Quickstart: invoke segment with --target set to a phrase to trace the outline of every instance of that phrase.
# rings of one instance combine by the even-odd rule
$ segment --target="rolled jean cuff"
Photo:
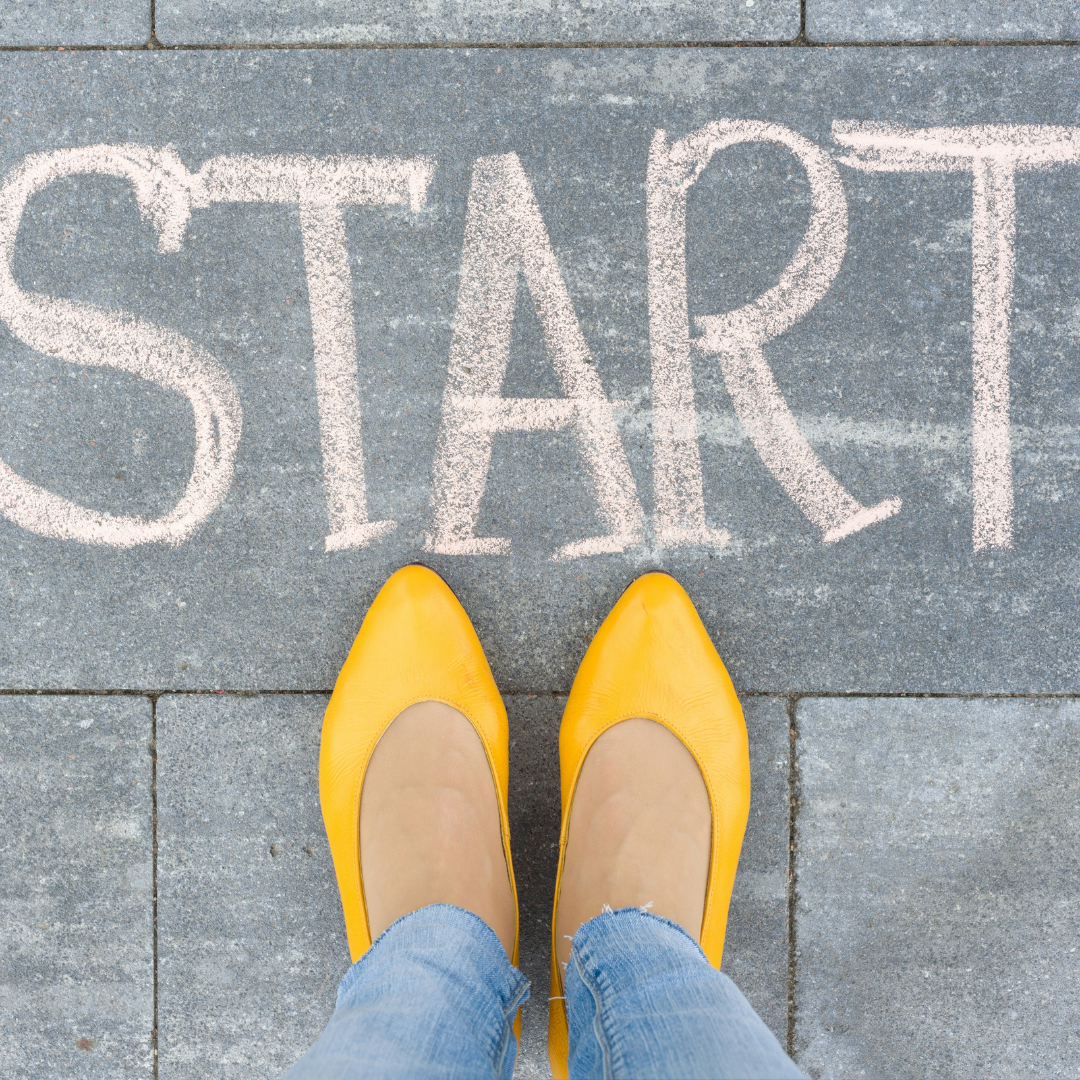
[[[666,917],[658,915],[639,907],[627,907],[616,910],[607,909],[581,925],[573,938],[573,948],[582,955],[595,953],[597,949],[606,956],[614,946],[635,950],[662,940],[669,947],[682,951],[686,950],[708,965],[707,956],[698,944],[680,924]]]
[[[440,903],[417,909],[395,920],[350,968],[339,984],[336,1007],[348,1006],[362,980],[374,974],[371,969],[392,961],[396,983],[406,978],[399,967],[403,962],[417,964],[443,981],[460,978],[465,968],[499,999],[505,1015],[512,1017],[529,996],[529,981],[511,964],[495,931],[479,916],[455,905]],[[469,949],[469,960],[463,965],[456,952],[461,949]],[[450,962],[442,965],[437,958],[449,957]]]
[[[601,913],[581,926],[575,934],[564,981],[569,1031],[569,1076],[635,1080],[682,1078],[787,1080],[804,1076],[729,978],[711,965],[702,949],[681,926],[670,920],[633,907]]]
[[[394,922],[351,967],[340,983],[335,1011],[321,1039],[289,1073],[289,1080],[350,1080],[403,1077],[448,1080],[473,1080],[478,1077],[510,1080],[516,1055],[513,1022],[518,1009],[528,997],[529,983],[509,960],[495,932],[476,915],[450,904],[435,904],[413,911]]]

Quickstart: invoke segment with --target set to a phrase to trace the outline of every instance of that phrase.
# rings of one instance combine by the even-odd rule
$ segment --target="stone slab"
[[[337,0],[312,6],[299,0],[260,0],[251,4],[232,0],[157,0],[155,27],[158,39],[166,45],[241,43],[346,43],[350,44],[457,43],[623,42],[792,40],[799,34],[800,12],[797,0],[645,0],[622,4],[603,4],[582,0],[555,5],[543,0],[485,0],[481,3],[440,0],[434,3],[406,0],[376,3],[371,0]]]
[[[743,707],[749,736],[751,771],[751,800],[750,813],[733,891],[722,966],[785,1048],[788,1041],[789,940],[788,931],[790,816],[790,724],[787,699],[773,697],[744,698]]]
[[[519,968],[530,981],[530,998],[522,1010],[522,1029],[514,1075],[517,1080],[548,1080],[551,1076],[547,1053],[548,1003],[550,992],[550,957],[551,925],[561,820],[558,733],[566,697],[551,695],[506,696],[505,700],[510,724],[510,767],[508,797],[512,850],[519,908]]]
[[[325,696],[304,695],[282,697],[164,696],[157,703],[159,863],[159,1073],[161,1080],[212,1075],[223,1078],[280,1075],[315,1041],[333,1011],[337,985],[350,964],[345,929],[318,799],[318,747]]]
[[[332,1010],[337,984],[349,962],[333,870],[318,808],[318,735],[326,699],[319,695],[222,697],[166,695],[158,701],[159,947],[160,1074],[163,1080],[214,1073],[224,1077],[281,1072],[316,1040]],[[786,1040],[787,940],[787,715],[784,701],[764,698],[746,702],[753,782],[751,814],[730,915],[725,968],[780,1038]],[[532,983],[532,998],[524,1009],[517,1077],[550,1076],[546,1051],[550,929],[559,827],[558,729],[565,698],[541,695],[506,698],[511,727],[510,811],[521,924],[521,967]]]
[[[1080,73],[1068,48],[961,49],[313,50],[0,56],[0,176],[36,152],[108,142],[170,147],[190,171],[218,154],[425,155],[437,161],[424,210],[358,206],[344,212],[355,317],[369,518],[398,525],[366,546],[330,551],[305,265],[296,205],[218,202],[194,208],[177,252],[162,253],[125,180],[103,175],[58,179],[32,198],[14,245],[14,276],[25,288],[124,313],[181,334],[218,360],[236,385],[244,417],[232,483],[219,508],[181,545],[93,546],[0,522],[7,581],[1,593],[0,687],[329,690],[369,602],[393,568],[423,558],[447,579],[474,618],[503,692],[566,691],[588,640],[629,580],[647,568],[664,567],[685,583],[743,691],[1078,691],[1078,598],[1077,252],[1080,170],[1020,172],[1011,361],[1013,548],[973,550],[971,181],[963,173],[885,174],[838,166],[849,218],[846,251],[833,285],[808,315],[763,350],[780,390],[821,461],[863,506],[902,498],[901,513],[830,544],[787,495],[744,434],[716,359],[693,360],[706,524],[732,534],[726,547],[657,546],[645,191],[648,149],[658,127],[679,138],[721,117],[782,123],[837,158],[834,119],[918,124],[1073,123],[1080,100]],[[472,165],[478,155],[518,154],[604,392],[615,403],[621,439],[649,529],[625,553],[552,560],[562,545],[602,533],[591,484],[572,428],[496,435],[475,535],[510,539],[510,555],[426,552]],[[37,354],[5,325],[0,331],[0,458],[20,475],[96,513],[164,516],[183,494],[195,452],[191,409],[181,394],[111,368],[79,365]],[[728,311],[772,288],[798,248],[810,214],[805,173],[785,148],[761,143],[722,150],[690,192],[688,236],[690,314]],[[532,398],[562,396],[527,287],[521,284],[504,393]]]
[[[797,923],[796,1058],[814,1077],[885,1075],[894,1077],[1075,1076],[1080,1068],[1080,1043],[1075,1020],[1080,1003],[1078,821],[1076,809],[1080,791],[1080,706],[1073,700],[802,699],[797,709],[800,806],[797,822]]]
[[[61,46],[144,45],[150,38],[150,0],[79,0],[78,4],[63,0],[5,0],[0,12],[0,46]]]
[[[806,7],[807,37],[813,41],[958,41],[977,42],[1034,40],[1043,41],[1080,39],[1080,15],[1073,4],[1057,0],[961,0],[949,4],[938,0],[897,0],[884,4],[869,5],[850,0],[808,0]]]
[[[0,991],[0,1074],[33,1080],[44,1077],[99,1078],[152,1076],[154,1011],[151,759],[151,702],[132,697],[0,696]]]

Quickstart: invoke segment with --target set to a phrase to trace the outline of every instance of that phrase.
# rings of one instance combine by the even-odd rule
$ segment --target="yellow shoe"
[[[560,733],[562,824],[552,929],[551,1001],[549,1007],[549,1058],[555,1080],[567,1077],[568,1033],[561,971],[556,959],[555,933],[572,800],[585,758],[596,739],[612,725],[635,716],[657,721],[674,733],[693,755],[700,769],[710,801],[713,823],[709,874],[699,943],[712,965],[720,967],[731,893],[749,810],[750,784],[748,740],[741,707],[727,672],[687,594],[673,577],[653,572],[636,580],[623,594],[592,640],[578,671],[565,708]]]
[[[378,740],[392,721],[406,708],[421,701],[440,701],[454,708],[472,724],[482,742],[496,788],[503,848],[514,903],[515,926],[512,964],[518,961],[517,897],[512,867],[507,806],[509,732],[506,712],[483,651],[468,616],[448,586],[436,573],[422,566],[411,565],[394,572],[372,603],[338,678],[324,718],[320,756],[320,793],[323,814],[340,892],[352,960],[356,961],[371,945],[360,860],[359,839],[360,802],[366,769]]]

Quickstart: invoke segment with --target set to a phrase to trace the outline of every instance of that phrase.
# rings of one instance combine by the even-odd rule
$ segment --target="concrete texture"
[[[798,36],[800,21],[799,0],[715,0],[710,4],[691,0],[635,0],[631,3],[605,4],[581,0],[556,5],[543,0],[485,0],[481,3],[465,3],[460,0],[393,0],[386,4],[367,0],[331,0],[314,6],[298,0],[256,0],[247,4],[235,0],[157,0],[156,35],[164,44],[225,43],[274,43],[539,42],[613,42],[790,40]]]
[[[437,555],[424,551],[472,164],[479,154],[517,152],[536,196],[604,392],[620,405],[622,439],[645,514],[654,512],[644,182],[649,144],[658,125],[678,137],[718,117],[763,117],[785,124],[835,154],[832,120],[881,118],[924,125],[987,122],[1073,123],[1080,77],[1069,49],[995,49],[992,68],[973,50],[470,50],[23,54],[1,56],[0,170],[12,169],[30,152],[103,141],[171,145],[190,169],[221,153],[418,153],[438,160],[424,211],[360,206],[345,215],[353,279],[369,515],[399,526],[367,548],[329,552],[305,269],[295,206],[222,203],[194,210],[179,252],[162,255],[124,180],[97,176],[57,180],[32,199],[15,245],[15,275],[28,288],[131,314],[180,332],[218,358],[237,385],[244,417],[233,485],[220,509],[181,547],[150,544],[124,550],[49,539],[0,521],[9,577],[0,607],[8,632],[0,656],[0,686],[329,689],[370,598],[397,565],[422,558],[446,577],[474,618],[503,691],[566,691],[588,639],[628,581],[647,567],[666,567],[689,587],[741,690],[1071,692],[1077,689],[1078,372],[1074,361],[1079,170],[1020,173],[1011,374],[1016,527],[1013,549],[975,553],[972,534],[970,180],[962,174],[872,174],[841,167],[850,223],[846,254],[834,284],[809,315],[764,350],[778,384],[821,459],[864,504],[902,497],[901,514],[828,545],[765,468],[737,422],[717,364],[694,362],[707,521],[732,533],[728,547],[659,549],[651,534],[624,554],[551,561],[560,545],[597,534],[594,495],[570,430],[497,436],[476,535],[509,537],[511,555]],[[45,358],[0,329],[0,459],[53,492],[112,513],[162,514],[180,497],[194,454],[190,408],[180,395],[106,367],[89,368]],[[758,143],[722,151],[691,192],[688,248],[691,314],[729,310],[773,286],[803,237],[809,209],[803,170],[783,147]],[[504,393],[535,397],[562,394],[523,284]]]
[[[271,1074],[285,1070],[319,1035],[332,1010],[337,984],[349,963],[333,870],[318,809],[318,736],[326,699],[320,695],[259,696],[250,698],[165,695],[157,704],[159,857],[159,980],[160,1072],[161,1078]],[[746,704],[753,782],[751,815],[735,890],[724,962],[727,971],[781,1040],[786,1039],[787,942],[788,746],[786,702],[753,698]],[[565,698],[525,695],[506,698],[511,727],[510,811],[521,919],[521,968],[533,984],[531,1001],[525,1006],[517,1077],[549,1076],[546,1051],[550,929],[559,830],[558,727]]]
[[[350,964],[345,928],[318,799],[318,746],[326,698],[320,695],[249,698],[164,696],[157,704],[159,860],[159,1075],[164,1080],[177,1078],[274,1076],[283,1073],[317,1038],[333,1010],[337,985]]]
[[[325,551],[331,520],[313,351],[320,299],[310,296],[298,204],[192,201],[190,220],[161,248],[152,213],[140,216],[129,182],[103,173],[56,178],[31,197],[0,269],[0,690],[90,691],[46,697],[0,696],[0,1072],[5,1076],[144,1076],[177,1077],[277,1075],[319,1035],[349,957],[317,799],[317,740],[324,701],[374,593],[397,566],[421,559],[444,575],[473,617],[511,715],[511,829],[522,912],[522,967],[533,981],[517,1075],[546,1076],[547,949],[559,819],[557,732],[564,697],[588,642],[626,584],[645,569],[666,568],[685,583],[745,700],[755,789],[727,938],[725,969],[813,1076],[1076,1075],[1076,802],[1080,572],[1078,167],[1018,172],[1008,389],[1014,505],[1012,547],[976,550],[973,466],[973,189],[969,173],[866,173],[843,163],[834,120],[923,125],[1077,124],[1080,83],[1074,48],[464,48],[0,51],[0,186],[46,168],[27,156],[106,144],[113,171],[152,149],[174,179],[142,189],[153,212],[199,188],[183,178],[217,155],[421,156],[435,163],[425,207],[348,206],[342,216],[356,335],[343,315],[324,342],[350,376],[354,349],[369,520],[398,522],[367,546]],[[834,281],[817,304],[761,352],[809,447],[862,506],[901,498],[900,513],[828,545],[769,470],[739,421],[718,358],[692,357],[708,546],[661,547],[658,388],[652,373],[646,168],[658,128],[674,141],[721,119],[772,122],[809,140],[837,164],[848,233]],[[444,423],[453,331],[460,324],[467,207],[480,156],[517,154],[589,355],[582,372],[610,398],[645,530],[623,553],[553,560],[560,547],[604,532],[578,439],[554,419],[495,437],[474,535],[509,539],[509,555],[425,551],[436,522],[436,451]],[[791,39],[798,31],[796,2],[579,7],[239,4],[157,0],[156,34],[164,43],[552,41]],[[29,504],[10,471],[88,510],[89,528],[108,529],[109,514],[161,518],[181,499],[196,457],[194,414],[181,393],[117,369],[124,348],[65,331],[35,345],[24,290],[85,306],[44,305],[34,311],[125,314],[169,333],[168,364],[203,349],[235,383],[243,418],[234,470],[220,506],[182,542],[121,548],[46,537],[16,523]],[[772,289],[802,244],[812,209],[805,168],[778,142],[784,130],[718,152],[687,197],[688,315],[727,313]],[[868,7],[808,0],[807,32],[818,40],[1080,37],[1075,13],[1059,4]],[[146,41],[150,8],[15,4],[0,10],[0,46]],[[563,398],[551,352],[550,298],[519,281],[504,396]],[[0,188],[0,233],[8,226],[16,186]],[[117,688],[160,693],[155,721],[149,697],[96,696]],[[860,696],[954,693],[971,700]]]
[[[867,4],[851,0],[806,0],[806,32],[810,41],[938,41],[955,40],[975,42],[1031,40],[1047,41],[1080,39],[1080,15],[1073,4],[1058,0],[962,0],[950,3],[939,0],[897,0]]]
[[[558,734],[565,697],[550,695],[506,696],[505,700],[511,732],[508,801],[514,869],[519,905],[519,968],[530,981],[530,999],[523,1008],[521,1037],[514,1076],[519,1079],[551,1078],[547,1055],[547,1040],[551,926],[561,818],[559,780]]]
[[[795,999],[797,1061],[815,1077],[874,1075],[905,1077],[1075,1076],[1080,1069],[1080,1040],[1074,1019],[1080,1002],[1078,819],[1080,748],[1080,705],[1074,701],[853,699],[800,701],[797,709],[800,810],[797,821],[797,975]]]
[[[0,1074],[9,1079],[151,1077],[154,993],[151,768],[151,704],[147,699],[127,697],[0,696]]]
[[[28,0],[5,0],[0,9],[0,46],[61,46],[142,45],[150,39],[150,3],[145,0]]]
[[[751,808],[732,897],[722,967],[783,1045],[787,1045],[787,1017],[789,945],[788,931],[790,723],[786,698],[749,698],[742,702],[749,736],[751,771]]]

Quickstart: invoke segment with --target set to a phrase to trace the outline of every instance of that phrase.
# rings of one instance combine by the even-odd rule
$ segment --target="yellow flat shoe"
[[[696,759],[709,797],[713,820],[710,863],[700,943],[711,965],[720,968],[730,899],[749,809],[750,777],[747,734],[741,707],[727,672],[687,594],[673,577],[653,572],[636,580],[623,594],[594,637],[578,670],[565,708],[560,731],[562,823],[552,931],[551,1000],[549,1004],[549,1059],[555,1080],[567,1078],[568,1032],[561,971],[557,962],[555,936],[571,806],[587,751],[604,731],[623,720],[640,717],[660,722],[678,737]]]
[[[506,712],[483,650],[468,616],[446,583],[434,571],[412,564],[394,572],[373,601],[338,678],[324,718],[320,755],[320,793],[323,815],[338,882],[352,960],[356,961],[371,945],[360,860],[359,821],[361,796],[366,769],[378,740],[393,720],[409,706],[423,701],[439,701],[456,709],[473,725],[483,745],[497,793],[502,843],[514,902],[515,928],[512,964],[518,963],[517,896],[512,867],[507,806],[509,732]]]

